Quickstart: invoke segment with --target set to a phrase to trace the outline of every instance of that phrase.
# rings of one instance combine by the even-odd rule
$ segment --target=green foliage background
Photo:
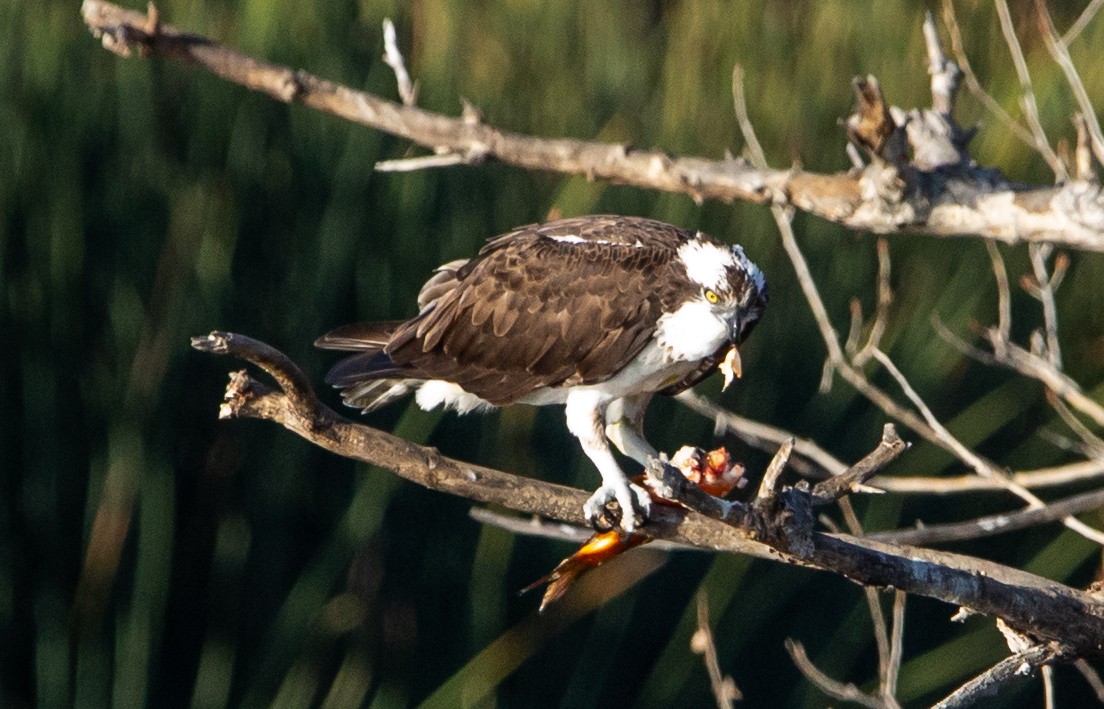
[[[417,288],[436,264],[474,253],[483,239],[550,214],[625,213],[656,217],[742,243],[772,281],[772,307],[744,350],[745,379],[719,399],[738,412],[791,429],[850,461],[873,447],[885,417],[844,385],[817,394],[824,351],[765,208],[716,204],[490,164],[407,174],[375,174],[374,161],[409,154],[404,142],[241,89],[175,63],[115,58],[87,35],[75,2],[0,2],[0,695],[7,706],[406,706],[706,706],[712,702],[702,661],[688,650],[698,588],[707,590],[722,665],[754,705],[823,706],[829,701],[800,678],[781,646],[786,636],[802,640],[822,670],[870,689],[877,656],[860,589],[836,577],[742,558],[685,552],[595,612],[535,617],[536,597],[514,595],[571,551],[566,544],[519,537],[468,520],[469,505],[332,457],[272,424],[215,420],[229,362],[190,351],[187,337],[219,328],[248,333],[286,350],[320,382],[333,357],[310,347],[315,336],[346,321],[412,315]],[[713,157],[742,148],[731,107],[732,64],[745,66],[752,117],[772,163],[825,171],[847,169],[839,120],[850,112],[852,75],[874,73],[897,106],[929,101],[921,32],[923,3],[826,1],[817,3],[384,0],[170,0],[160,5],[163,19],[254,55],[393,97],[394,77],[382,61],[381,19],[393,17],[426,108],[455,114],[466,97],[496,126],[539,135],[590,138]],[[1038,433],[1059,429],[1035,384],[966,361],[932,333],[933,313],[958,333],[995,320],[995,295],[985,250],[978,241],[892,237],[896,299],[885,347],[960,439],[1004,465],[1030,469],[1071,459]],[[561,411],[517,409],[483,417],[426,414],[398,406],[367,419],[453,456],[590,488],[598,480],[563,427]],[[910,599],[900,699],[929,702],[1007,653],[987,619],[951,625],[945,604]],[[850,298],[874,310],[875,239],[799,215],[795,226],[838,330],[846,331]],[[1104,258],[1076,253],[1059,302],[1068,372],[1100,397],[1104,351]],[[1056,526],[955,547],[1083,586],[1098,574],[1100,550]],[[1010,498],[992,494],[950,498],[880,497],[858,505],[869,529],[961,519],[1016,506]],[[975,68],[998,99],[1015,114],[1019,89],[991,5],[966,2],[958,10]],[[1070,136],[1071,96],[1038,37],[1029,2],[1013,6],[1051,136]],[[964,96],[961,122],[985,121],[974,154],[1020,181],[1047,182],[1046,164]],[[713,443],[711,425],[671,402],[656,402],[648,432],[660,448]],[[1102,96],[1104,21],[1097,20],[1072,47],[1092,97]],[[963,471],[945,453],[921,443],[894,470],[935,476]],[[1019,341],[1040,322],[1036,305],[1021,292],[1014,301]],[[1089,692],[1076,672],[1059,669],[1059,698],[1083,699]],[[1039,684],[1026,683],[1002,702],[1039,704]],[[764,455],[723,439],[755,471]],[[1025,271],[1024,248],[1005,248],[1014,276]],[[1080,7],[1054,6],[1057,26],[1067,28]],[[610,586],[634,563],[628,559],[600,577]]]

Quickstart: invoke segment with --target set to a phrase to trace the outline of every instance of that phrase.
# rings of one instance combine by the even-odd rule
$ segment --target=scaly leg
[[[622,510],[621,527],[627,532],[632,532],[650,513],[651,501],[646,491],[630,482],[612,454],[606,438],[605,415],[609,400],[607,396],[599,392],[590,390],[576,390],[569,394],[566,403],[566,412],[567,427],[579,441],[584,451],[601,474],[603,484],[584,505],[584,514],[592,523],[600,517],[606,504],[615,499]],[[638,512],[643,518],[638,520]]]

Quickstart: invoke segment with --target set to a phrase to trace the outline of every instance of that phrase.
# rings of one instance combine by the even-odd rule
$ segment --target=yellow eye
[[[710,289],[706,289],[704,292],[704,295],[707,301],[712,304],[716,304],[719,300],[719,297],[717,293]]]

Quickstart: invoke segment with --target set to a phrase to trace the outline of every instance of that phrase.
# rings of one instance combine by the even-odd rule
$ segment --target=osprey
[[[524,226],[489,241],[474,258],[450,262],[440,267],[419,292],[417,315],[409,320],[352,324],[335,330],[316,340],[317,347],[357,352],[335,364],[325,380],[341,389],[345,404],[368,412],[416,389],[416,401],[426,411],[442,404],[461,413],[518,403],[536,405],[565,404],[567,426],[602,476],[602,486],[587,502],[583,512],[594,524],[608,502],[619,502],[622,528],[631,532],[651,507],[645,490],[630,482],[611,452],[609,441],[630,458],[644,465],[657,453],[641,433],[645,407],[655,393],[678,394],[721,367],[727,379],[739,374],[738,346],[762,315],[768,298],[765,277],[738,246],[723,245],[703,234],[649,219],[620,216],[587,216]]]

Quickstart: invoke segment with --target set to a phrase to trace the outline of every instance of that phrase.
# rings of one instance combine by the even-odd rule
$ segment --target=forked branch
[[[773,204],[802,210],[856,230],[887,234],[922,233],[938,236],[977,235],[1008,242],[1048,242],[1078,249],[1104,251],[1104,194],[1097,183],[1076,180],[1059,186],[1013,184],[992,168],[980,168],[966,158],[965,145],[959,146],[963,158],[950,165],[928,157],[947,154],[928,113],[887,108],[875,81],[861,78],[856,86],[860,93],[881,100],[887,122],[871,124],[877,131],[904,128],[915,162],[910,162],[900,139],[867,145],[877,158],[859,170],[829,174],[756,167],[741,159],[710,160],[593,141],[542,138],[505,131],[484,123],[476,110],[456,118],[402,104],[331,82],[309,73],[255,59],[216,42],[100,0],[85,0],[82,11],[86,24],[108,49],[122,55],[159,56],[197,65],[225,79],[285,102],[295,102],[411,141],[434,152],[427,165],[473,163],[491,159],[527,169],[549,171],[688,195],[699,202],[707,199]]]
[[[662,481],[665,493],[692,512],[658,506],[642,532],[651,537],[709,550],[746,554],[807,566],[842,575],[860,584],[901,589],[1001,618],[1010,626],[1052,645],[1057,656],[1073,658],[1104,653],[1104,605],[1094,595],[1011,568],[976,558],[814,530],[814,508],[843,497],[907,448],[889,425],[876,450],[838,476],[808,489],[804,484],[772,492],[749,504],[722,502],[705,494],[671,467],[658,463],[650,473]],[[428,488],[530,514],[580,525],[586,492],[450,459],[431,449],[341,417],[319,401],[302,372],[289,358],[264,343],[236,334],[215,332],[192,340],[192,347],[207,352],[238,357],[263,368],[282,388],[274,390],[242,371],[232,373],[220,414],[221,418],[254,418],[272,420],[321,447],[345,457],[379,466]]]

